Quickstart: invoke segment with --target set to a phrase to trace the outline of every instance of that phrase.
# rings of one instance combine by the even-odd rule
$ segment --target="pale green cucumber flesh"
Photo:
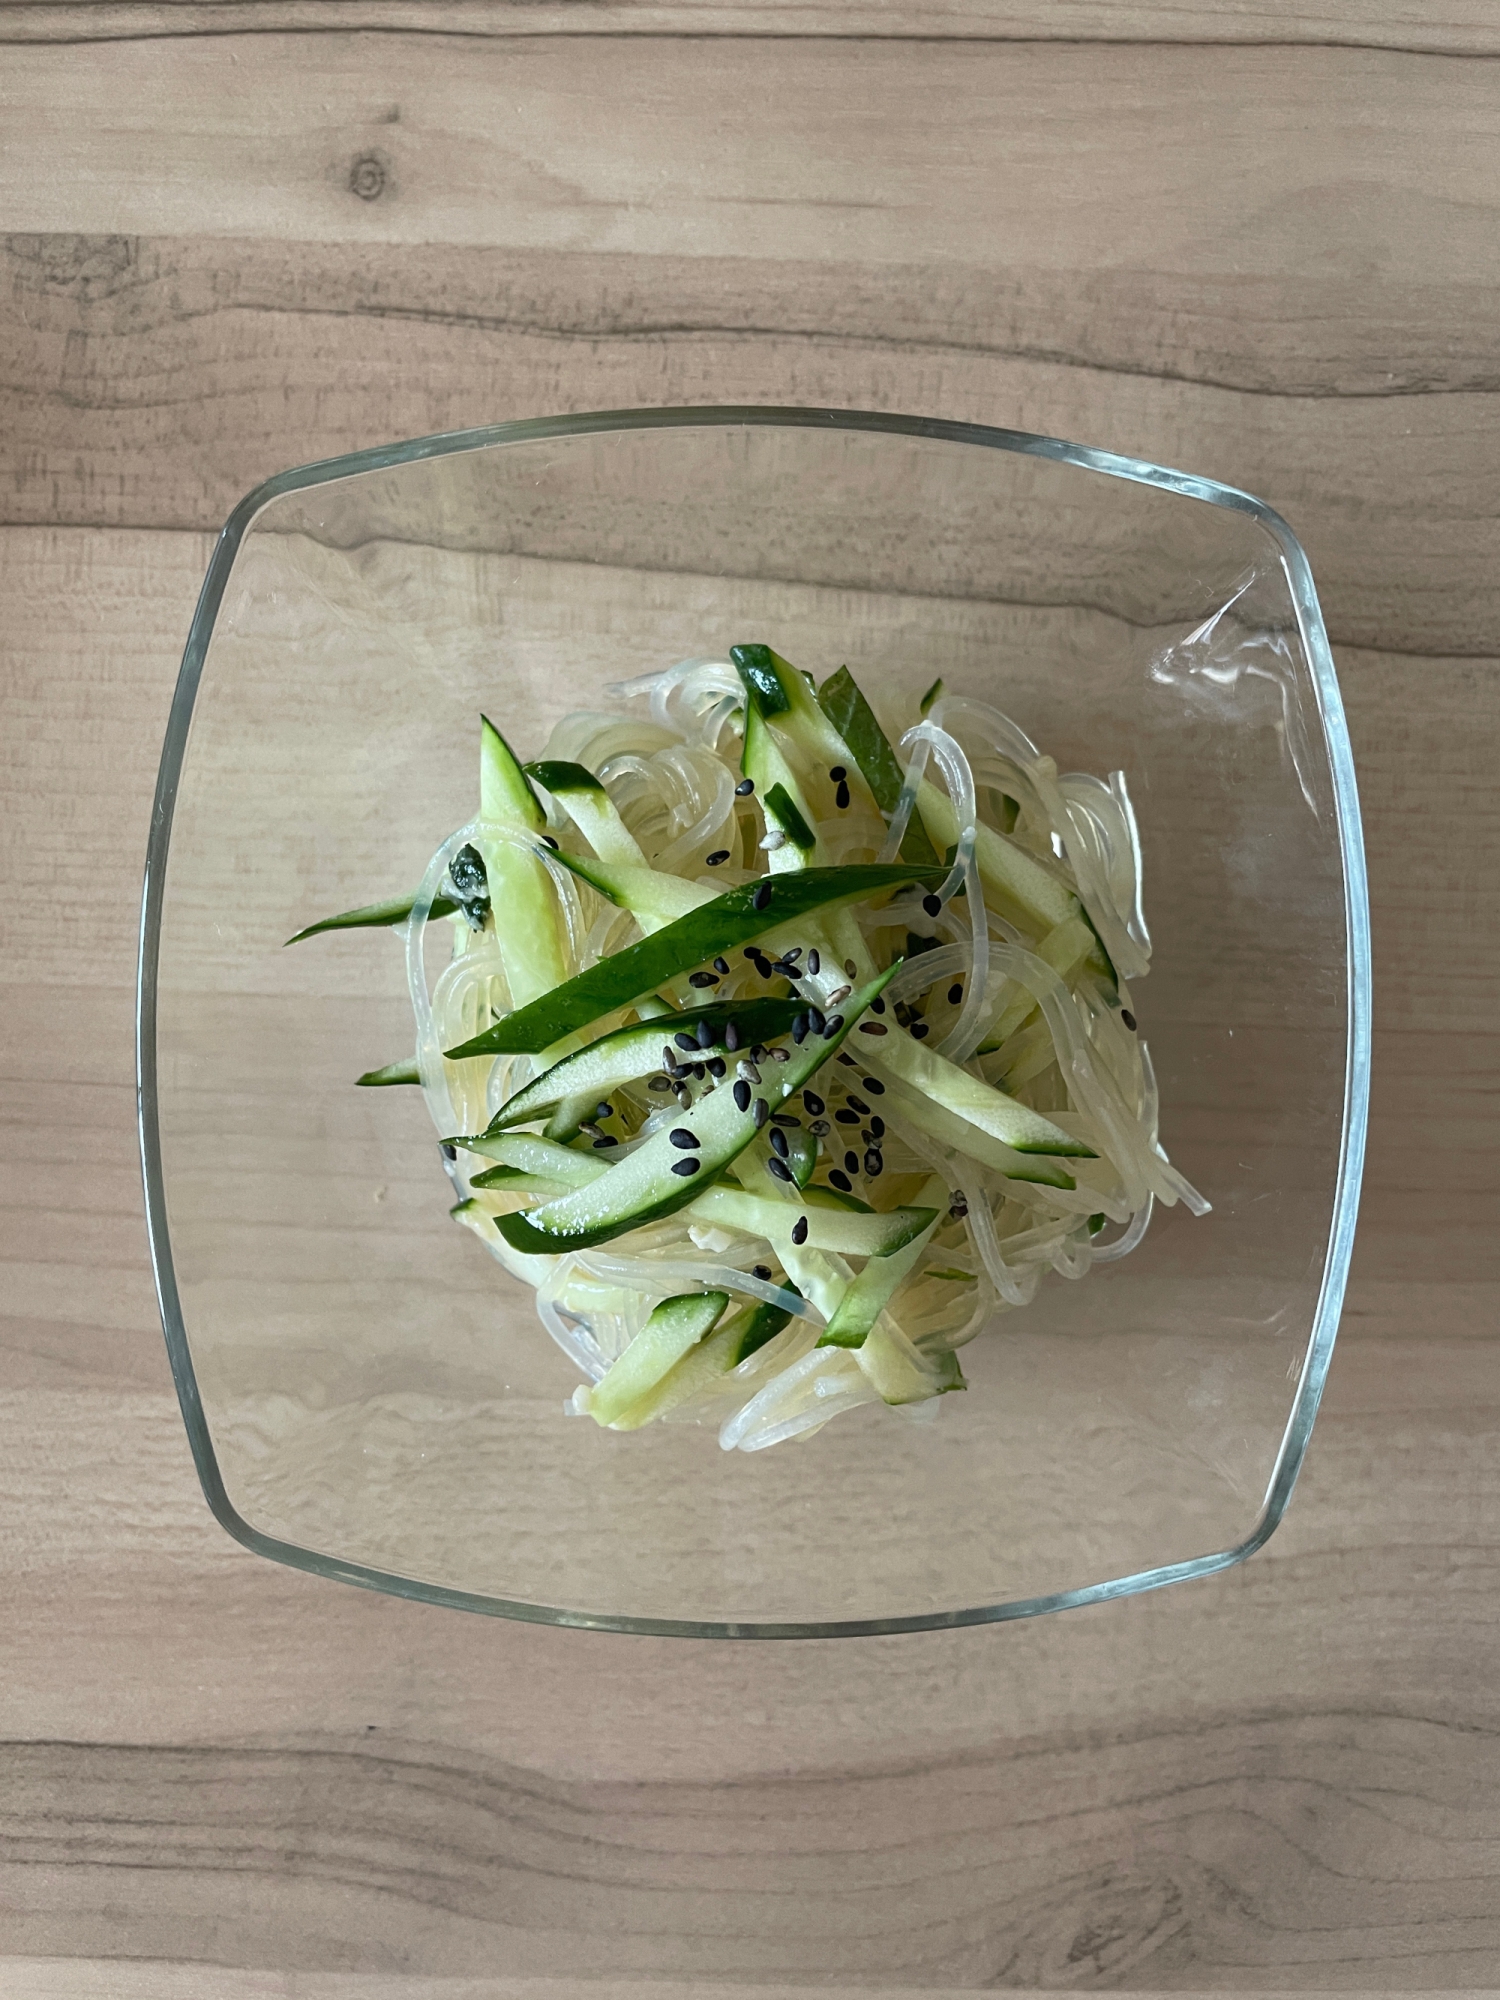
[[[729,1295],[721,1290],[672,1297],[659,1302],[629,1345],[589,1394],[589,1412],[602,1427],[621,1415],[709,1333],[728,1305]]]
[[[761,1302],[718,1327],[680,1359],[646,1394],[636,1400],[611,1426],[619,1430],[636,1429],[660,1417],[729,1372],[758,1351],[785,1328],[792,1316],[787,1310]]]
[[[875,1051],[859,1050],[883,1075],[894,1077],[1016,1152],[1075,1157],[1095,1157],[1091,1148],[1063,1131],[1042,1114],[1006,1095],[898,1030],[881,1039]]]
[[[480,820],[519,825],[539,832],[545,828],[546,816],[521,764],[502,734],[487,717],[481,716]]]
[[[899,1249],[935,1221],[935,1212],[926,1208],[901,1208],[883,1213],[861,1212],[811,1202],[804,1207],[722,1186],[710,1189],[693,1204],[693,1214],[707,1222],[763,1238],[777,1248],[793,1246],[792,1231],[800,1220],[808,1226],[803,1242],[808,1248],[861,1257],[882,1257]]]

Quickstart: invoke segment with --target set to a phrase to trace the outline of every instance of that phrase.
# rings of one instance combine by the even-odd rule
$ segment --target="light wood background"
[[[1500,8],[1491,0],[661,0],[23,0],[0,10],[0,582],[5,1156],[0,1163],[0,1995],[517,1997],[860,1984],[1299,1991],[1500,1986],[1500,1376],[1496,1372],[1500,654]],[[271,470],[366,442],[518,415],[621,404],[747,399],[888,407],[1049,430],[1217,475],[1269,497],[1304,536],[1325,597],[1360,766],[1375,904],[1378,1068],[1364,1218],[1340,1354],[1289,1523],[1251,1566],[1198,1586],[1013,1628],[882,1641],[739,1647],[544,1631],[419,1608],[273,1568],[231,1545],[201,1505],[169,1382],[147,1270],[134,1141],[130,998],[141,859],[166,704],[212,533],[239,493]]]

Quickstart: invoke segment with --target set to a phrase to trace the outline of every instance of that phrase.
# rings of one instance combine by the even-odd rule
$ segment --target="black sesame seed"
[[[864,1169],[867,1177],[872,1178],[878,1177],[883,1170],[884,1163],[882,1154],[878,1148],[871,1147],[866,1150],[864,1157]]]
[[[764,911],[770,904],[772,897],[772,884],[763,881],[755,890],[751,899],[752,907],[756,912]]]
[[[559,844],[556,839],[546,833],[541,836],[544,843],[549,849],[555,853],[560,851]]]
[[[1137,1027],[1136,1018],[1130,1010],[1122,1008],[1120,1017],[1125,1027],[1131,1032],[1135,1032]]]
[[[867,1075],[862,1078],[863,1087],[875,1095],[885,1095],[885,1085],[878,1079]]]
[[[846,959],[843,963],[843,968],[847,976],[852,980],[857,976],[857,968],[852,960]]]
[[[596,1121],[613,1115],[613,1105],[607,1100],[602,1100],[596,1105],[593,1116]]]
[[[713,969],[722,976],[727,976],[731,969],[729,964],[723,956],[716,956],[712,961]]]
[[[650,1078],[648,1084],[648,1090],[659,1092],[670,1090],[672,1086],[670,1078],[664,1075],[660,1075]]]
[[[619,1142],[614,1136],[605,1134],[593,1139],[593,1149],[598,1150],[611,1148],[617,1146]]]
[[[859,1172],[859,1157],[857,1152],[850,1150],[844,1153],[844,1168],[848,1173],[853,1174]]]
[[[923,897],[922,908],[931,917],[937,917],[941,912],[942,906],[941,899],[934,893],[929,893]]]
[[[949,1213],[955,1217],[962,1217],[968,1214],[968,1202],[962,1191],[954,1191],[951,1198]]]
[[[716,1079],[721,1079],[727,1074],[727,1065],[724,1059],[718,1056],[714,1056],[709,1059],[707,1066],[710,1075]]]
[[[751,1092],[749,1084],[742,1079],[736,1082],[734,1086],[734,1097],[737,1108],[742,1114],[748,1111],[751,1099]]]
[[[884,1136],[886,1129],[884,1120],[878,1115],[872,1115],[870,1122],[870,1129],[873,1135],[877,1140]]]
[[[700,1161],[695,1158],[683,1158],[673,1163],[671,1169],[674,1175],[685,1177],[695,1174],[700,1168]]]
[[[704,1081],[706,1077],[706,1066],[702,1063],[697,1063],[692,1066],[692,1074],[697,1081]]]
[[[870,1106],[854,1094],[850,1093],[848,1099],[849,1106],[857,1113],[863,1115],[868,1115],[870,1111]]]
[[[770,1131],[770,1143],[774,1153],[780,1158],[784,1159],[788,1157],[789,1145],[786,1135],[779,1125],[773,1124]]]
[[[696,1044],[699,1049],[706,1049],[712,1046],[715,1039],[714,1030],[709,1021],[703,1020],[698,1023],[696,1031]]]
[[[695,1035],[680,1031],[675,1034],[674,1039],[678,1048],[687,1051],[696,1051],[698,1043]]]
[[[812,1134],[818,1137],[827,1136],[831,1128],[829,1122],[826,1118],[817,1118],[811,1121],[809,1129]]]
[[[860,1115],[846,1106],[838,1109],[834,1114],[835,1119],[840,1123],[849,1124],[858,1124]]]
[[[852,1193],[852,1184],[849,1178],[839,1169],[832,1169],[829,1174],[829,1180],[831,1184],[846,1193]]]
[[[950,1005],[958,1005],[963,999],[963,986],[961,981],[955,981],[948,990],[947,998]]]
[[[817,1116],[822,1114],[826,1108],[824,1100],[812,1090],[804,1090],[802,1094],[804,1106],[810,1115]]]
[[[808,1010],[808,1019],[811,1030],[820,1035],[825,1035],[827,1025],[826,1018],[820,1009],[812,1005]]]
[[[809,951],[807,961],[807,971],[810,976],[816,976],[820,973],[821,964],[820,955],[815,947]]]
[[[845,780],[847,776],[846,766],[838,765],[831,767],[829,773],[830,779],[837,783]]]
[[[754,1120],[757,1131],[763,1129],[769,1120],[770,1114],[769,1102],[763,1098],[757,1098],[755,1102]]]
[[[797,1014],[791,1025],[791,1035],[794,1042],[799,1045],[804,1041],[808,1032],[810,1023],[808,1014],[805,1012]]]
[[[846,1052],[840,1051],[837,1060],[845,1066],[856,1067],[855,1059]],[[842,1026],[841,1020],[836,1024],[830,1023],[830,1034],[834,1031],[835,1025]]]
[[[878,1015],[886,1013],[886,1003],[883,996],[877,995],[870,1003],[871,1011]]]
[[[673,1128],[668,1134],[670,1143],[681,1150],[697,1150],[702,1146],[698,1136],[687,1128]]]
[[[795,965],[796,961],[802,956],[802,947],[791,947],[782,954],[783,960],[787,965]]]
[[[743,948],[743,957],[748,961],[754,962],[761,955],[760,946],[752,944]]]
[[[457,1148],[449,1143],[443,1143],[440,1150],[445,1160],[452,1161],[456,1160],[457,1156]]]
[[[731,1053],[739,1049],[740,1043],[738,1026],[732,1019],[726,1023],[723,1034],[723,1046]]]
[[[718,984],[718,976],[712,972],[704,970],[699,970],[689,974],[689,984],[698,989],[712,988]]]
[[[754,780],[746,777],[735,786],[735,794],[742,797],[750,795],[756,790]]]
[[[767,1163],[770,1171],[777,1178],[787,1182],[792,1182],[794,1177],[789,1166],[779,1158],[773,1155]]]
[[[846,782],[838,785],[835,797],[836,808],[847,809],[851,802],[851,792]]]
[[[844,1016],[836,1015],[826,1020],[822,1032],[824,1039],[832,1039],[842,1032],[844,1025]]]
[[[924,1021],[919,1020],[912,1025],[910,1032],[913,1038],[919,1040],[925,1039],[930,1032],[929,1025]]]
[[[887,1027],[879,1022],[865,1021],[860,1023],[860,1032],[872,1036],[884,1036],[888,1031]]]
[[[807,1216],[802,1216],[797,1219],[792,1228],[791,1235],[792,1242],[797,1245],[805,1244],[809,1231],[809,1224]]]
[[[721,865],[730,858],[730,850],[718,850],[706,856],[706,865],[710,867],[716,867]]]
[[[771,1268],[761,1264],[756,1264],[752,1269],[751,1275],[763,1282],[771,1281],[772,1275]]]

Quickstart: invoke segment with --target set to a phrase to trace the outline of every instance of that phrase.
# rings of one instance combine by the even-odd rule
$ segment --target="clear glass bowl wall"
[[[1312,1419],[1347,1266],[1362,1137],[1368,968],[1357,810],[1332,665],[1302,554],[1275,516],[1212,485],[1002,432],[808,413],[722,411],[522,425],[375,454],[271,481],[229,524],[193,631],[164,762],[143,947],[143,1115],[148,1187],[168,1338],[205,1486],[226,1527],[268,1554],[388,1589],[518,1615],[665,1630],[822,1633],[1024,1614],[1223,1565],[1275,1526]],[[1214,1211],[1158,1213],[1139,1252],[1074,1284],[1057,1278],[963,1352],[970,1387],[927,1425],[860,1411],[807,1442],[746,1458],[687,1426],[616,1435],[562,1414],[577,1375],[538,1323],[531,1296],[447,1218],[450,1194],[419,1092],[354,1090],[353,1076],[412,1044],[399,938],[362,931],[284,952],[281,941],[310,919],[415,884],[439,841],[473,812],[476,716],[484,708],[528,756],[567,710],[610,705],[605,683],[761,639],[821,677],[847,662],[879,709],[902,722],[933,678],[1010,713],[1065,770],[1126,770],[1140,825],[1154,969],[1135,995],[1160,1082],[1165,1144]]]

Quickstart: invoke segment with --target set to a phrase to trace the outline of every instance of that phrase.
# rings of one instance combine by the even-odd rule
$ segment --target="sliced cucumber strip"
[[[285,941],[290,945],[325,932],[344,929],[393,926],[405,922],[410,915],[415,899],[414,894],[358,908],[326,918],[306,927]],[[437,897],[432,904],[430,914],[434,918],[458,914],[459,905],[450,897]]]
[[[559,852],[556,859],[614,904],[632,912],[648,935],[715,900],[714,890],[641,864],[615,863]]]
[[[356,1080],[357,1085],[363,1087],[385,1087],[403,1085],[420,1085],[421,1080],[416,1059],[405,1059],[362,1074]]]
[[[846,1002],[840,1029],[825,1036],[809,1034],[784,1063],[766,1062],[762,1082],[743,1111],[734,1093],[725,1086],[701,1097],[670,1130],[661,1130],[590,1185],[527,1213],[500,1217],[499,1228],[514,1248],[535,1254],[551,1249],[583,1249],[610,1240],[625,1231],[666,1217],[693,1202],[754,1139],[767,1114],[755,1112],[758,1101],[772,1108],[804,1085],[841,1047],[858,1018],[898,969],[895,965]]]
[[[897,1078],[932,1103],[954,1114],[1016,1152],[1074,1157],[1094,1157],[1092,1149],[1034,1111],[897,1030],[881,1038],[870,1062],[878,1073]]]
[[[904,1279],[917,1265],[937,1224],[946,1209],[948,1189],[939,1176],[931,1176],[921,1190],[924,1201],[939,1204],[919,1210],[928,1220],[904,1244],[884,1256],[871,1259],[855,1278],[819,1340],[819,1346],[857,1348],[863,1345],[872,1327]]]
[[[824,682],[818,693],[818,703],[832,726],[837,730],[870,789],[879,810],[888,818],[894,813],[902,790],[903,772],[887,736],[846,666]],[[902,858],[913,863],[939,862],[918,810],[911,817],[901,848]]]
[[[793,925],[820,909],[863,901],[906,883],[932,879],[930,870],[898,864],[808,869],[772,882],[746,883],[719,896],[660,931],[607,958],[448,1053],[451,1059],[507,1052],[536,1053],[613,1012],[636,1004],[662,984],[713,957],[759,938],[779,947],[800,942]]]
[[[594,849],[596,855],[606,864],[646,866],[645,856],[600,781],[582,765],[573,762],[543,761],[525,765],[526,775],[555,797]]]
[[[861,1257],[886,1257],[926,1231],[937,1218],[937,1212],[926,1207],[899,1208],[883,1213],[834,1207],[815,1201],[804,1207],[721,1186],[709,1190],[692,1205],[693,1217],[762,1238],[778,1249],[795,1247],[793,1231],[800,1224],[807,1225],[801,1240],[810,1248]]]
[[[608,1426],[622,1415],[711,1331],[729,1303],[729,1295],[721,1290],[667,1297],[656,1306],[637,1335],[589,1394],[588,1411],[601,1426]]]
[[[538,1135],[503,1132],[454,1138],[446,1143],[497,1161],[509,1173],[520,1172],[554,1181],[571,1188],[585,1187],[609,1171],[607,1163],[598,1155],[582,1153]],[[487,1185],[487,1174],[482,1172],[471,1183],[477,1187]],[[493,1184],[500,1186],[507,1184],[503,1175]]]
[[[736,1315],[692,1348],[665,1373],[656,1384],[612,1422],[612,1429],[633,1430],[662,1416],[729,1373],[782,1332],[793,1316],[788,1311],[765,1302]]]
[[[715,1055],[734,1061],[734,1051],[726,1048],[725,1035],[732,1024],[737,1048],[744,1049],[788,1033],[804,1002],[757,997],[739,1002],[723,1002],[615,1030],[567,1057],[508,1099],[492,1119],[488,1131],[494,1132],[541,1117],[571,1096],[591,1106],[617,1087],[664,1069],[664,1057],[672,1064],[702,1062]],[[698,1032],[701,1025],[710,1028],[712,1040],[705,1046]],[[685,1050],[676,1037],[688,1036],[695,1049]]]
[[[513,1003],[522,1008],[561,984],[567,975],[556,893],[544,861],[530,846],[510,840],[487,838],[482,824],[473,837],[485,863],[496,937]],[[545,828],[545,814],[518,760],[500,732],[486,717],[481,719],[481,822],[538,832]]]
[[[1060,1160],[1051,1156],[1017,1151],[923,1093],[893,1080],[889,1090],[901,1114],[921,1131],[1012,1180],[1072,1190],[1077,1184]]]

